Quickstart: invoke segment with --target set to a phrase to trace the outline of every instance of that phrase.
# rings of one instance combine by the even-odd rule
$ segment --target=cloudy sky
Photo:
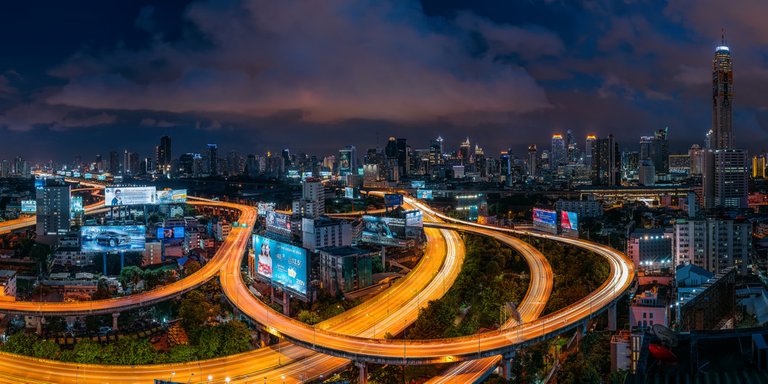
[[[383,144],[390,135],[407,137],[413,148],[425,147],[429,139],[441,134],[452,147],[467,136],[493,154],[508,147],[521,154],[531,142],[546,147],[550,134],[570,129],[581,139],[588,133],[615,134],[624,148],[636,149],[639,136],[669,125],[673,149],[682,150],[702,140],[711,123],[711,59],[723,28],[735,59],[735,134],[737,145],[756,152],[768,149],[768,117],[765,91],[768,87],[768,1],[740,0],[737,7],[727,0],[611,1],[563,1],[353,0],[297,1],[285,0],[91,1],[28,1],[3,4],[0,18],[0,159],[21,155],[36,160],[68,160],[79,154],[87,160],[100,153],[126,149],[149,155],[161,135],[172,135],[175,153],[201,150],[207,142],[216,142],[224,152],[258,153],[285,148],[322,155],[352,143],[363,149]]]

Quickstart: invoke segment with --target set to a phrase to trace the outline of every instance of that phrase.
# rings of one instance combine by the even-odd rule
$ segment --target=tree
[[[191,341],[195,342],[198,336],[200,329],[206,324],[209,317],[213,316],[215,307],[209,302],[204,294],[197,290],[193,290],[186,295],[182,300],[178,310],[178,314],[181,318],[182,325],[190,337]]]
[[[187,277],[188,276],[196,272],[202,268],[202,265],[196,260],[188,260],[184,265],[184,273]]]
[[[74,362],[80,363],[93,364],[100,363],[104,357],[101,347],[97,342],[87,339],[85,339],[80,341],[74,346],[73,355]]]
[[[22,332],[17,332],[9,337],[5,344],[3,345],[2,350],[7,352],[29,356],[33,356],[34,352],[34,347],[39,339],[37,336],[26,334]]]
[[[57,358],[60,352],[59,346],[55,342],[48,340],[38,340],[33,347],[33,351],[32,356],[39,358],[52,359]]]
[[[112,298],[112,294],[110,289],[106,278],[99,278],[96,291],[93,293],[92,298],[94,300],[100,300]]]
[[[246,324],[238,320],[234,320],[218,326],[222,329],[220,333],[222,339],[220,348],[218,352],[220,357],[244,352],[250,350],[252,345],[252,338]]]
[[[298,320],[307,324],[313,325],[320,322],[321,320],[320,316],[317,313],[313,311],[305,310],[300,310],[297,316]]]
[[[176,345],[169,350],[165,357],[166,362],[172,363],[176,363],[192,361],[196,359],[198,354],[198,350],[194,347],[189,345]]]
[[[136,266],[127,266],[122,269],[118,278],[121,284],[125,288],[132,287],[136,286],[143,277],[144,271],[140,268]]]
[[[108,361],[109,364],[129,365],[148,364],[155,362],[157,359],[157,353],[148,340],[144,339],[121,338],[107,350],[109,352]]]
[[[221,347],[221,338],[220,329],[217,327],[209,327],[207,328],[203,328],[198,331],[198,339],[197,343],[198,349],[198,355],[200,359],[210,359],[219,356],[219,351]]]

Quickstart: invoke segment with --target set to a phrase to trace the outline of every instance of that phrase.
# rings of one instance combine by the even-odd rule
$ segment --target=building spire
[[[725,30],[723,26],[721,29],[721,45],[724,46],[726,45],[725,34]]]

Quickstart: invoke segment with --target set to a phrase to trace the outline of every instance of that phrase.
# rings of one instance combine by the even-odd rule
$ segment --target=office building
[[[729,47],[725,43],[725,39],[723,35],[721,45],[716,47],[712,63],[712,134],[710,140],[710,149],[730,149],[734,148],[734,143],[732,121],[733,97],[733,81],[732,60]]]
[[[698,266],[714,273],[719,273],[731,267],[736,267],[740,273],[745,274],[751,259],[752,239],[752,225],[749,221],[715,218],[708,218],[704,219],[678,220],[674,227],[674,257],[676,266],[691,264]]]
[[[438,138],[430,141],[430,165],[434,166],[435,165],[439,165],[443,164],[443,139],[439,136]]]
[[[321,180],[314,178],[308,178],[302,181],[302,193],[301,198],[293,202],[293,214],[305,218],[317,219],[321,216],[325,214],[325,190]]]
[[[638,181],[640,185],[647,186],[654,186],[656,179],[656,172],[654,164],[650,159],[642,159],[638,171]]]
[[[168,136],[164,136],[160,138],[160,142],[156,149],[156,165],[158,173],[165,174],[169,174],[171,171],[172,158],[171,149],[171,138]]]
[[[633,262],[638,269],[651,270],[657,270],[663,268],[667,268],[672,266],[673,238],[673,233],[662,228],[654,228],[652,229],[637,229],[630,233],[627,242],[627,255]]]
[[[367,287],[372,285],[372,269],[373,259],[379,256],[379,252],[373,252],[350,246],[343,247],[329,247],[320,249],[318,252],[320,260],[320,277],[323,288],[333,295],[348,292]]]
[[[598,138],[594,135],[587,135],[584,153],[584,165],[589,169],[591,169],[593,159],[592,150],[594,145],[594,141]]]
[[[532,177],[537,176],[538,172],[538,163],[537,148],[535,144],[533,144],[528,147],[527,171],[527,174]]]
[[[747,156],[745,150],[733,149],[723,149],[721,150],[708,150],[703,153],[704,165],[702,182],[704,199],[704,207],[708,209],[721,207],[726,208],[748,208],[748,179]]]
[[[578,213],[577,214],[579,218],[591,218],[603,216],[602,204],[598,201],[594,199],[594,196],[590,195],[587,200],[558,200],[555,204],[556,211],[565,211]]]
[[[302,219],[302,246],[310,251],[314,252],[318,249],[329,247],[335,247],[352,246],[353,232],[352,225],[348,221],[328,218],[329,217],[322,217],[317,219],[305,218]]]
[[[759,156],[754,156],[752,160],[752,177],[757,178],[766,179],[766,156],[764,155]]]
[[[618,143],[615,142],[614,136],[611,134],[604,138],[599,138],[593,142],[592,155],[592,167],[591,171],[592,177],[592,185],[614,186],[619,184],[620,180],[620,157],[618,149]]]
[[[550,165],[551,169],[556,170],[558,166],[563,165],[567,163],[567,154],[565,141],[562,134],[554,134],[551,140],[550,161]]]
[[[36,229],[38,237],[66,234],[70,228],[70,214],[71,206],[70,185],[47,185],[42,188],[36,190],[37,210],[37,225]]]
[[[207,158],[208,174],[211,176],[218,176],[218,148],[217,144],[207,144]]]

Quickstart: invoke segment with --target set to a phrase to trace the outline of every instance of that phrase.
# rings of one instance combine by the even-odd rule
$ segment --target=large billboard
[[[266,228],[268,232],[276,233],[283,236],[290,237],[291,235],[291,225],[290,216],[286,214],[281,213],[274,211],[269,211],[266,215]]]
[[[258,216],[265,216],[268,212],[273,211],[274,211],[275,207],[275,203],[269,202],[258,202],[257,205]]]
[[[22,200],[21,203],[21,212],[24,213],[36,213],[36,206],[37,208],[36,200]]]
[[[156,187],[128,187],[110,186],[104,188],[105,200],[105,206],[116,206],[139,205],[149,205],[156,204],[157,193],[156,192]]]
[[[535,208],[533,210],[533,220],[534,224],[542,225],[550,227],[557,227],[557,214],[555,211],[543,209]]]
[[[417,189],[422,189],[426,187],[426,182],[423,180],[415,180],[411,181],[411,187]]]
[[[308,268],[308,263],[306,250],[302,248],[281,242],[258,235],[253,235],[253,244],[255,252],[257,264],[256,270],[258,275],[269,280],[272,284],[284,287],[303,295],[307,294]]]
[[[82,252],[106,252],[129,251],[143,251],[145,248],[145,235],[146,227],[142,225],[127,225],[123,226],[85,226],[81,227],[81,248]]]
[[[575,212],[561,211],[561,227],[565,230],[569,230],[578,231],[578,214]]]
[[[344,192],[344,197],[347,199],[354,199],[354,188],[352,187],[345,187]]]
[[[81,196],[73,196],[71,197],[70,208],[70,214],[72,218],[76,217],[76,216],[84,214],[84,210],[83,197]]]
[[[157,228],[157,239],[175,239],[184,238],[185,234],[185,227],[178,226],[180,227],[161,227]]]
[[[167,204],[186,203],[187,199],[187,189],[179,189],[177,190],[163,190],[157,191],[157,198],[156,200],[157,204]]]
[[[428,190],[421,189],[417,190],[417,198],[420,199],[433,199],[433,192],[432,190]]]
[[[399,206],[403,204],[403,195],[399,194],[385,194],[384,197],[385,206],[388,207],[395,207]]]
[[[363,228],[361,238],[363,242],[395,246],[406,246],[406,224],[405,219],[364,215],[363,217]]]
[[[407,238],[419,238],[423,229],[423,216],[421,210],[410,210],[405,212],[405,234]]]

